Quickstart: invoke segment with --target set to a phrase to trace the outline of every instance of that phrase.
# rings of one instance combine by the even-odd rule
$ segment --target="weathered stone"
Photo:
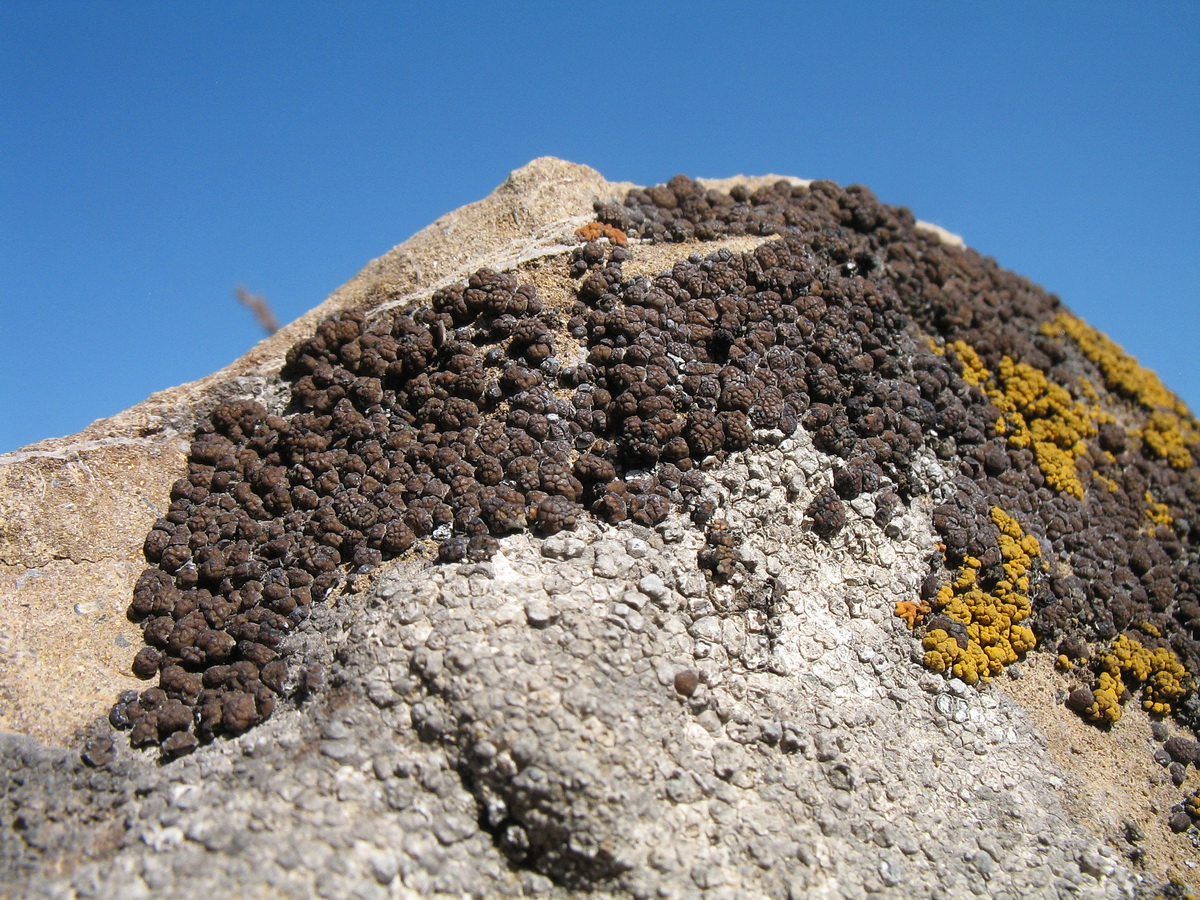
[[[930,495],[957,478],[955,464],[924,449],[912,476],[931,485],[879,519],[876,499],[842,503],[828,487],[841,467],[810,431],[734,395],[726,398],[721,436],[771,435],[771,441],[719,455],[711,416],[691,442],[707,452],[693,518],[673,512],[658,523],[644,508],[608,524],[580,515],[573,529],[545,538],[522,532],[502,536],[492,560],[434,563],[412,551],[345,582],[270,648],[259,631],[243,640],[242,684],[215,699],[197,690],[196,717],[240,736],[196,739],[178,696],[126,694],[109,720],[163,742],[162,758],[104,730],[70,753],[51,749],[103,716],[120,692],[145,688],[129,670],[142,638],[125,616],[147,528],[165,509],[193,427],[220,401],[253,398],[273,410],[285,405],[278,372],[287,349],[330,313],[364,304],[411,304],[483,267],[520,270],[557,310],[570,311],[576,230],[629,190],[584,167],[545,158],[517,171],[492,196],[440,220],[375,262],[319,307],[219,374],[159,395],[80,434],[0,456],[0,575],[15,583],[22,604],[0,606],[0,728],[35,738],[0,737],[0,881],[22,895],[519,896],[953,896],[973,890],[1016,896],[1130,897],[1141,878],[1072,814],[1064,778],[1027,711],[996,683],[980,689],[922,668],[919,641],[896,615],[898,601],[915,601],[940,548]],[[753,251],[771,235],[718,236],[710,242],[630,243],[622,277],[652,276],[694,253]],[[743,541],[734,552],[712,554],[723,578],[707,578],[696,561],[706,547],[729,551],[716,520]],[[836,526],[804,531],[817,498],[837,507]],[[1176,820],[1137,833],[1158,861]],[[879,476],[867,465],[837,478],[848,496]],[[368,531],[378,513],[353,506],[341,512]],[[708,186],[757,188],[779,180],[738,178]],[[1164,751],[1182,762],[1193,746],[1173,737]],[[210,631],[203,645],[220,658],[231,649]],[[83,613],[59,606],[81,596],[99,599]],[[1125,759],[1131,773],[1152,770],[1150,756]],[[568,470],[547,476],[574,493]],[[146,653],[138,670],[152,676],[156,657]],[[981,465],[1006,469],[991,448]],[[1064,716],[1061,699],[1042,706]],[[1021,678],[1022,691],[1045,680]]]

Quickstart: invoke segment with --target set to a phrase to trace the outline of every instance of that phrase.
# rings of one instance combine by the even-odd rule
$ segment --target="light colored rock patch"
[[[355,629],[371,641],[351,639],[350,664],[379,686],[402,657],[416,679],[411,718],[419,734],[447,750],[506,854],[565,885],[598,883],[633,896],[923,896],[1010,893],[1015,896],[1121,896],[1132,882],[1106,850],[1070,824],[1058,797],[1061,784],[1025,714],[998,691],[975,689],[934,676],[914,661],[914,641],[892,611],[896,600],[913,596],[934,546],[924,509],[908,511],[884,533],[859,515],[828,545],[804,529],[802,510],[831,472],[803,435],[772,450],[746,454],[710,472],[720,511],[746,539],[741,558],[754,570],[730,585],[712,587],[695,566],[702,535],[677,518],[654,530],[593,524],[543,541],[527,536],[510,538],[492,563],[449,567],[424,584],[384,574],[371,592],[386,601],[382,631],[374,614]],[[691,697],[675,687],[681,672],[699,676]]]
[[[234,885],[247,896],[336,897],[578,896],[615,897],[1131,897],[1138,880],[1067,816],[1061,797],[1065,782],[1024,711],[998,690],[944,680],[919,666],[914,640],[891,609],[916,589],[934,546],[925,509],[905,510],[882,531],[858,512],[829,544],[810,535],[802,512],[832,471],[802,434],[711,468],[709,494],[742,537],[743,572],[728,585],[712,586],[696,564],[702,533],[676,515],[655,529],[593,522],[552,537],[512,536],[490,563],[437,566],[414,560],[384,566],[368,588],[320,606],[292,638],[294,666],[324,665],[328,688],[238,740],[217,742],[166,768],[123,747],[118,756],[136,790],[117,809],[125,839],[114,856],[31,888],[44,895],[205,897]],[[66,805],[72,788],[32,751],[27,763]]]
[[[1069,811],[1092,833],[1114,845],[1141,849],[1146,868],[1190,884],[1195,882],[1200,871],[1200,851],[1187,837],[1173,834],[1167,824],[1173,809],[1183,797],[1200,790],[1200,773],[1190,766],[1182,785],[1175,786],[1168,770],[1153,757],[1160,745],[1152,737],[1149,715],[1135,702],[1126,703],[1121,719],[1107,732],[1086,722],[1063,705],[1066,694],[1084,680],[1056,671],[1051,653],[1036,653],[1021,665],[1019,679],[1005,681],[1002,689],[1027,709],[1031,720],[1046,739],[1048,757],[1065,772],[1068,788],[1065,792]],[[1168,719],[1162,724],[1172,736],[1191,737],[1178,724]]]

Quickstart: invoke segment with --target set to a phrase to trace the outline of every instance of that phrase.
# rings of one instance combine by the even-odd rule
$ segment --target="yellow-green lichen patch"
[[[1168,715],[1176,704],[1185,699],[1192,689],[1192,680],[1175,654],[1167,646],[1151,649],[1124,635],[1119,635],[1108,649],[1098,655],[1093,665],[1098,677],[1092,691],[1094,702],[1082,712],[1087,718],[1100,723],[1114,723],[1121,718],[1121,698],[1127,685],[1133,689],[1141,687],[1143,708],[1155,715]]]
[[[1023,532],[1018,523],[1000,508],[992,507],[990,516],[1000,531],[999,543],[1005,576],[987,588],[980,579],[981,562],[969,556],[958,569],[954,581],[942,587],[932,604],[938,612],[965,627],[966,642],[942,628],[930,628],[923,640],[925,665],[938,672],[949,672],[969,683],[988,680],[1036,645],[1033,631],[1019,623],[1031,615],[1028,572],[1040,551],[1037,540]]]

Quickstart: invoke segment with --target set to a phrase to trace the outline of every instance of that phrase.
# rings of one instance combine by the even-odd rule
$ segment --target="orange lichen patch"
[[[606,237],[614,243],[623,246],[627,245],[628,241],[626,234],[616,227],[604,223],[592,222],[576,230],[575,234],[586,241],[595,240],[602,237]]]
[[[929,350],[936,355],[941,356],[945,354],[945,349],[932,336],[926,335],[925,340]]]
[[[1144,368],[1118,345],[1082,320],[1065,312],[1059,312],[1053,320],[1042,324],[1039,330],[1046,336],[1058,338],[1065,335],[1073,339],[1087,358],[1099,367],[1108,389],[1139,404],[1151,414],[1144,426],[1132,432],[1140,436],[1144,446],[1151,455],[1166,460],[1173,468],[1186,469],[1194,463],[1194,455],[1187,445],[1200,443],[1200,426],[1179,397],[1165,387],[1156,374]]]
[[[953,582],[942,587],[933,603],[934,608],[951,619],[964,625],[967,637],[966,646],[961,646],[957,638],[944,629],[936,628],[927,632],[923,640],[925,665],[937,672],[949,672],[969,683],[988,680],[1037,644],[1033,632],[1019,623],[1031,615],[1028,573],[1040,551],[1037,539],[1024,533],[1016,521],[999,507],[992,507],[990,516],[1000,531],[999,545],[1003,561],[1004,577],[988,590],[980,582],[981,561],[967,556]]]
[[[1092,690],[1094,702],[1082,712],[1088,718],[1101,723],[1115,723],[1122,715],[1120,700],[1127,684],[1134,688],[1142,686],[1142,707],[1154,715],[1168,715],[1175,705],[1186,698],[1193,688],[1192,680],[1173,651],[1165,647],[1150,649],[1124,635],[1119,635],[1109,649],[1098,656],[1094,667],[1097,672],[1097,681]]]
[[[904,601],[900,601],[895,604],[895,615],[905,620],[908,624],[910,629],[915,628],[918,620],[932,611],[927,603],[908,600]]]

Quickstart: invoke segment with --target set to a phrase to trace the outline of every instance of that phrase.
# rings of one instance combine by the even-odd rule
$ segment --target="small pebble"
[[[684,670],[676,673],[674,680],[674,686],[676,691],[680,694],[686,697],[691,697],[695,692],[699,684],[699,678],[697,673],[691,670]]]
[[[540,598],[532,598],[526,601],[525,608],[526,617],[529,624],[535,627],[542,627],[550,623],[555,617],[555,613],[547,602]]]

